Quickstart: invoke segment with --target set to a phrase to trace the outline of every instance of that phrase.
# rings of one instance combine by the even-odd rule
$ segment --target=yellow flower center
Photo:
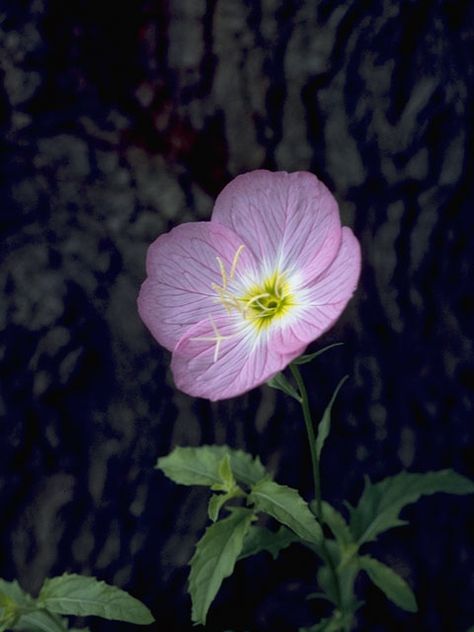
[[[239,302],[244,306],[244,317],[255,325],[258,330],[266,328],[276,319],[280,318],[285,315],[294,303],[290,290],[289,285],[282,273],[276,271],[264,280],[263,283],[253,286],[244,296],[239,298]]]
[[[218,299],[228,312],[237,311],[247,320],[253,323],[258,330],[268,327],[275,319],[283,316],[294,303],[287,280],[281,272],[275,271],[262,282],[251,286],[242,296],[236,293],[235,288],[229,287],[234,279],[238,261],[244,247],[242,244],[234,255],[229,274],[227,274],[223,261],[217,256],[217,261],[221,275],[221,285],[212,284],[212,288],[216,292]]]
[[[240,296],[233,285],[238,262],[244,247],[240,245],[233,258],[228,275],[224,262],[220,257],[216,257],[221,277],[221,284],[213,283],[211,286],[217,296],[217,301],[221,303],[229,314],[236,311],[246,320],[252,323],[259,332],[269,327],[271,323],[285,315],[292,306],[296,304],[288,282],[284,274],[277,270],[267,277],[263,282],[255,284],[245,291],[244,295]],[[197,341],[215,342],[214,355],[214,363],[218,360],[220,348],[223,341],[231,338],[236,334],[222,335],[210,313],[209,318],[213,330],[211,335],[195,337],[190,339]]]

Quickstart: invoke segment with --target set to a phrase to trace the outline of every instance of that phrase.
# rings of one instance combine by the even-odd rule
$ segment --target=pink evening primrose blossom
[[[138,305],[140,316],[158,342],[172,352],[171,367],[177,387],[186,393],[215,401],[239,395],[269,380],[303,352],[308,344],[330,328],[342,312],[355,290],[360,272],[360,245],[349,228],[341,227],[337,203],[326,187],[312,174],[305,172],[286,173],[257,170],[237,177],[225,187],[217,198],[210,221],[185,223],[160,236],[149,248],[147,256],[147,277],[140,290]]]

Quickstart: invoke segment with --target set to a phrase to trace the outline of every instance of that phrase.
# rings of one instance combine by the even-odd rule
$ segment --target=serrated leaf
[[[119,588],[107,584],[92,577],[87,577],[75,574],[65,574],[61,576],[46,580],[38,597],[38,603],[50,611],[61,615],[88,616],[92,615],[111,620],[116,620],[145,625],[152,623],[154,619],[148,608],[138,600]]]
[[[36,610],[20,617],[18,621],[12,629],[21,631],[22,632],[68,632],[68,626],[67,621],[52,613],[42,610]]]
[[[346,521],[342,515],[331,505],[325,501],[322,501],[321,505],[322,511],[322,518],[327,525],[328,525],[337,541],[342,549],[345,549],[354,544],[352,534]]]
[[[381,562],[369,556],[361,556],[359,559],[360,568],[366,572],[371,580],[386,596],[389,599],[401,608],[410,612],[417,612],[417,605],[415,597],[407,582],[396,573],[392,569]]]
[[[272,531],[268,528],[256,525],[252,525],[246,535],[242,551],[238,560],[252,556],[264,551],[270,553],[275,560],[282,549],[286,549],[290,544],[300,541],[294,532],[287,528],[282,526],[276,531]]]
[[[299,357],[292,361],[292,364],[300,365],[305,364],[310,362],[314,359],[327,351],[332,348],[341,346],[345,343],[335,343],[331,344],[316,352],[310,354],[306,354]]]
[[[336,387],[330,401],[327,406],[324,412],[320,422],[317,428],[316,445],[316,452],[319,461],[322,449],[330,431],[332,408],[341,387],[348,378],[347,374],[340,381]]]
[[[267,475],[266,471],[258,457],[254,458],[247,453],[240,450],[233,449],[225,445],[206,445],[198,447],[177,447],[169,455],[159,458],[156,467],[162,470],[165,475],[176,483],[184,485],[198,485],[211,486],[222,482],[219,473],[219,465],[226,454],[229,454],[233,474],[237,480],[247,485],[251,485]]]
[[[268,386],[275,389],[283,392],[287,395],[293,398],[300,403],[302,402],[301,396],[298,392],[288,380],[283,373],[277,373],[275,376],[266,382]]]
[[[466,494],[474,492],[474,485],[471,481],[451,470],[443,470],[438,472],[412,473],[403,472],[395,476],[387,478],[375,484],[366,479],[366,485],[356,508],[349,506],[351,515],[350,528],[354,538],[358,545],[374,540],[381,533],[391,528],[405,524],[398,516],[403,507],[418,500],[423,495],[429,495],[440,492],[456,494]]]
[[[242,550],[245,535],[253,519],[253,513],[247,509],[235,508],[230,516],[209,526],[197,545],[196,550],[191,561],[191,570],[189,578],[189,590],[192,600],[192,618],[195,623],[205,624],[209,608],[217,593],[224,579],[232,573],[236,562]]]
[[[254,503],[256,510],[261,511],[268,514],[284,525],[288,527],[298,535],[301,539],[317,545],[321,544],[323,537],[321,528],[307,504],[295,489],[281,485],[269,480],[262,480],[253,487],[248,498],[250,503]]]

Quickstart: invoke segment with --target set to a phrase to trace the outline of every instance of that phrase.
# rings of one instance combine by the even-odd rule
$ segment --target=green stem
[[[316,515],[321,525],[323,524],[322,501],[321,492],[320,465],[316,448],[316,439],[313,422],[309,405],[309,400],[306,388],[302,376],[296,364],[290,364],[290,369],[297,385],[301,399],[301,403],[310,449],[315,497],[316,503]],[[323,535],[322,545],[322,549],[332,576],[336,590],[337,604],[340,611],[344,614],[344,606],[342,599],[339,577],[335,566],[327,547],[325,539]],[[347,631],[345,624],[343,628]]]
[[[295,380],[301,397],[301,404],[310,448],[314,488],[318,520],[322,523],[321,487],[320,482],[320,471],[319,462],[316,449],[316,440],[306,387],[298,367],[294,364],[290,364],[290,369]]]

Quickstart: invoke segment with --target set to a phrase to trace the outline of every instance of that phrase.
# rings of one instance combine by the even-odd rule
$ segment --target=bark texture
[[[310,466],[300,411],[266,386],[236,400],[213,405],[176,393],[168,372],[169,355],[155,344],[137,317],[135,300],[144,272],[145,249],[157,235],[180,222],[208,218],[216,195],[234,175],[257,168],[314,171],[338,197],[343,219],[361,239],[364,263],[360,289],[336,327],[319,342],[343,341],[345,345],[305,369],[315,411],[322,411],[336,382],[346,371],[352,375],[336,406],[333,430],[323,460],[324,494],[336,504],[359,493],[363,472],[375,480],[405,468],[415,471],[450,467],[474,477],[473,406],[474,374],[472,265],[474,6],[469,0],[291,0],[176,0],[164,1],[15,0],[0,7],[1,121],[0,411],[2,415],[0,575],[35,591],[45,577],[68,571],[90,573],[131,591],[155,610],[158,631],[191,631],[185,586],[188,560],[206,521],[206,494],[172,485],[152,466],[175,445],[223,442],[260,454],[281,482],[310,491]],[[369,604],[359,614],[359,631],[461,632],[474,622],[473,500],[436,496],[406,512],[415,525],[385,536],[373,550],[409,580],[419,597],[420,613],[405,616],[363,581],[357,588]],[[324,613],[304,600],[305,584],[314,578],[314,566],[300,550],[290,549],[274,564],[263,556],[243,563],[211,611],[207,630],[293,631]],[[132,626],[96,622],[93,631],[126,630]]]

